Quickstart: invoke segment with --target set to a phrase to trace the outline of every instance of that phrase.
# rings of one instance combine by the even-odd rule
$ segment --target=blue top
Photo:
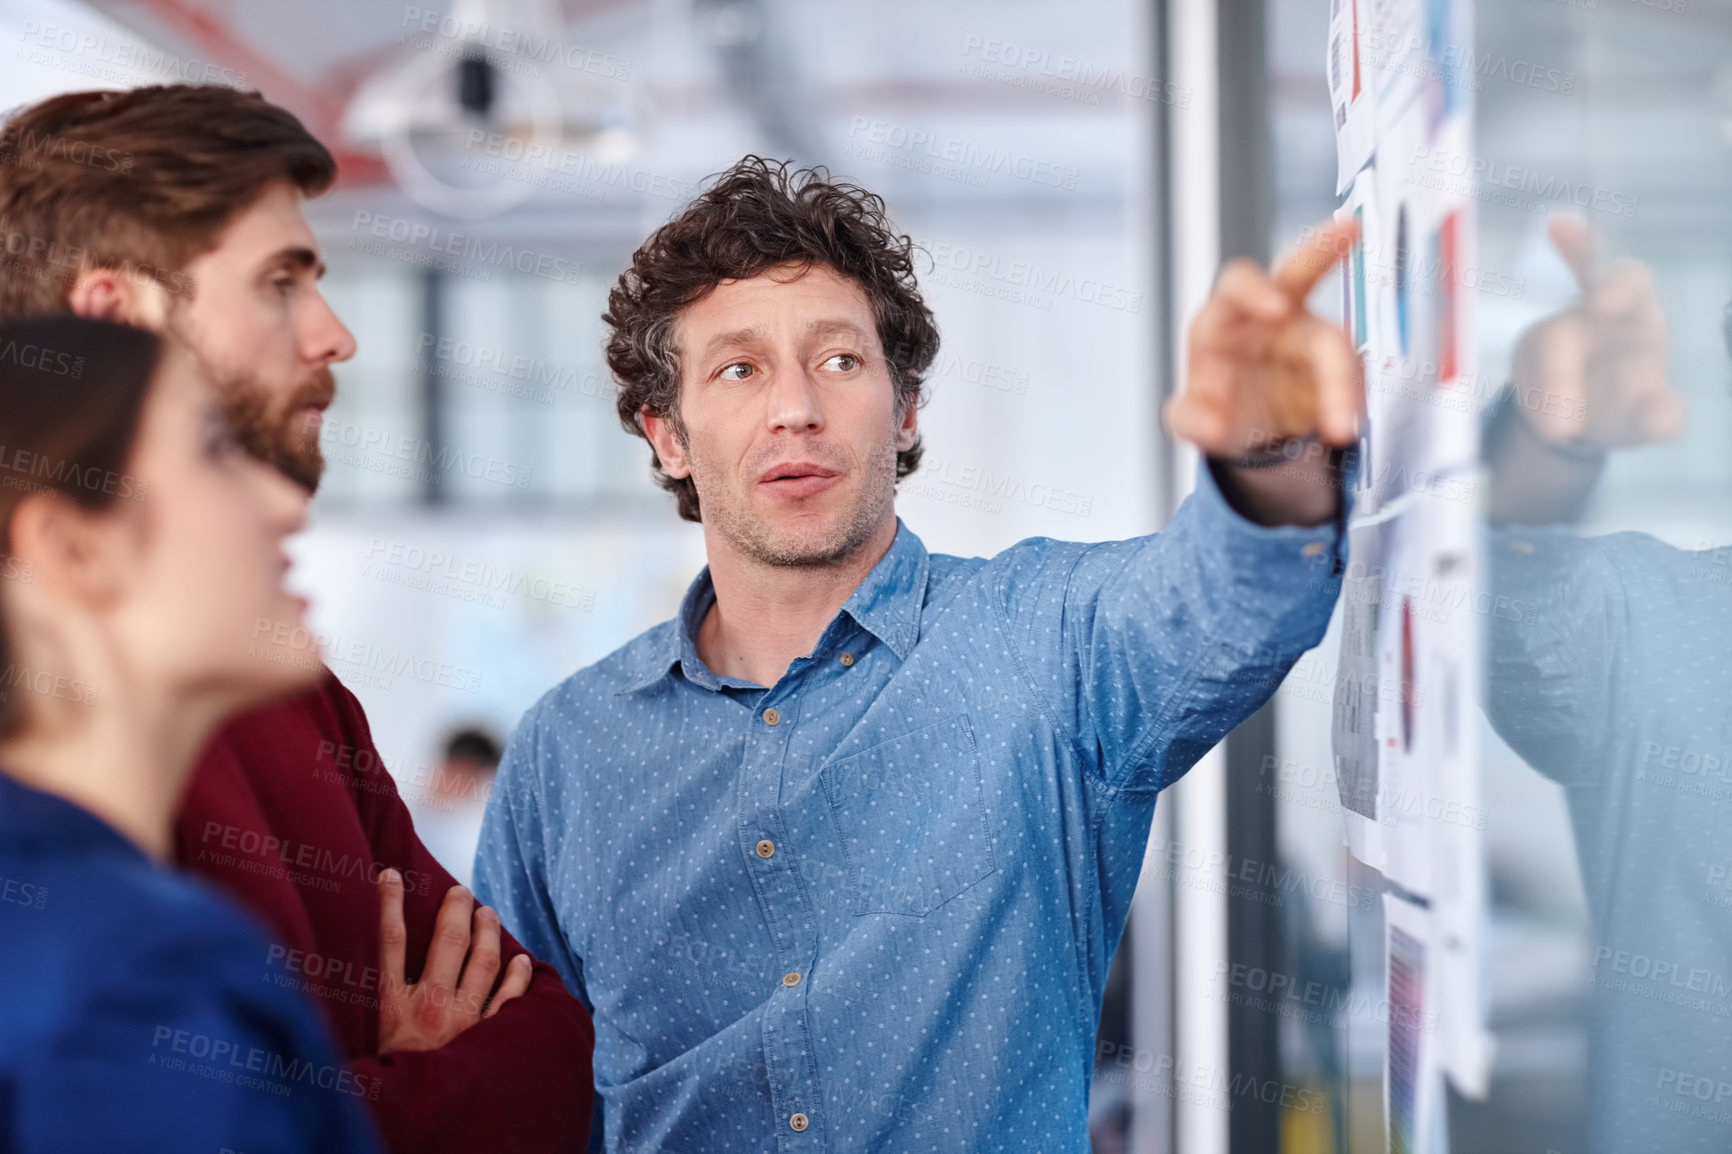
[[[1509,528],[1493,535],[1487,566],[1500,611],[1490,615],[1487,709],[1499,733],[1526,761],[1564,786],[1594,932],[1588,997],[1590,1042],[1585,1133],[1592,1152],[1655,1151],[1679,1154],[1727,1150],[1732,1144],[1732,688],[1732,547],[1686,552],[1640,532],[1581,539],[1566,529]]]
[[[28,1154],[129,1151],[259,1154],[372,1152],[378,1149],[360,1105],[370,1088],[335,1058],[321,1024],[299,996],[271,983],[267,941],[241,916],[211,894],[156,867],[138,848],[87,811],[0,774],[0,1150]]]
[[[715,595],[706,569],[692,584],[679,614],[548,692],[515,730],[489,805],[476,867],[477,891],[531,951],[554,964],[595,1016],[595,1076],[607,1151],[719,1154],[736,1151],[1088,1151],[1086,1105],[1102,991],[1141,868],[1157,793],[1270,696],[1293,661],[1320,640],[1339,590],[1340,528],[1260,528],[1233,513],[1204,469],[1200,488],[1160,535],[1094,545],[1030,538],[987,560],[930,554],[905,525],[815,644],[769,689],[708,670],[692,640]]]

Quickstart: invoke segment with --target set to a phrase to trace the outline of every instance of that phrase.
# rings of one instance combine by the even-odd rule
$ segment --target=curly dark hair
[[[939,349],[939,330],[916,285],[912,239],[893,230],[882,198],[856,186],[832,181],[824,168],[790,170],[789,164],[750,154],[722,174],[676,218],[661,227],[642,244],[608,296],[606,360],[619,387],[616,410],[625,429],[649,440],[642,422],[643,409],[670,420],[677,436],[686,439],[679,415],[680,365],[673,331],[681,311],[713,290],[723,280],[751,278],[782,264],[827,265],[859,286],[869,301],[895,390],[897,415],[924,402],[923,379]],[[658,484],[675,494],[682,519],[701,521],[698,494],[691,478],[673,478],[663,470],[652,449],[652,471]],[[924,448],[918,440],[896,456],[898,480],[916,470]]]

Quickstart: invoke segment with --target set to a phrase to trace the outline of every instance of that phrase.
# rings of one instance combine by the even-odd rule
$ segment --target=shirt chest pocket
[[[863,751],[825,764],[819,775],[839,832],[847,869],[847,887],[853,914],[883,913],[923,917],[995,871],[978,754],[968,715],[957,714]]]

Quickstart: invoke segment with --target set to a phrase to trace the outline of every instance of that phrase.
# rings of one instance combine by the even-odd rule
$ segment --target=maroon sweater
[[[376,750],[361,705],[329,670],[312,691],[237,718],[222,729],[202,756],[176,824],[177,856],[184,867],[209,879],[264,919],[277,941],[260,961],[261,980],[300,990],[324,1010],[354,1069],[381,1087],[370,1107],[388,1146],[394,1152],[577,1152],[587,1150],[592,1093],[593,1026],[552,967],[538,961],[528,991],[435,1051],[379,1054],[380,1011],[378,872],[394,866],[404,877],[407,980],[419,979],[440,903],[454,880],[424,848]],[[507,935],[501,965],[524,949]]]

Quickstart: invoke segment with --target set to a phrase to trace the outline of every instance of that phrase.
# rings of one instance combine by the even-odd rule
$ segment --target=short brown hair
[[[679,313],[725,280],[748,279],[782,264],[827,265],[862,288],[871,307],[892,380],[898,414],[921,403],[924,376],[940,347],[937,326],[916,285],[912,239],[894,231],[881,198],[855,185],[832,182],[823,168],[790,171],[788,164],[750,155],[716,178],[712,186],[641,245],[611,291],[604,319],[612,331],[606,346],[607,361],[618,386],[617,411],[624,428],[648,439],[641,410],[670,419],[677,433],[685,435],[679,422],[680,366],[673,333]],[[655,482],[675,494],[682,519],[701,521],[698,494],[691,478],[671,478],[651,451]],[[924,448],[919,441],[896,456],[898,480],[916,470]]]
[[[224,227],[274,185],[285,181],[309,197],[325,192],[336,176],[336,160],[291,113],[258,95],[218,85],[171,85],[120,91],[85,91],[55,96],[19,110],[0,126],[0,317],[67,312],[71,285],[84,268],[108,268],[148,277],[180,296],[194,291],[182,272],[188,263],[214,248]]]

